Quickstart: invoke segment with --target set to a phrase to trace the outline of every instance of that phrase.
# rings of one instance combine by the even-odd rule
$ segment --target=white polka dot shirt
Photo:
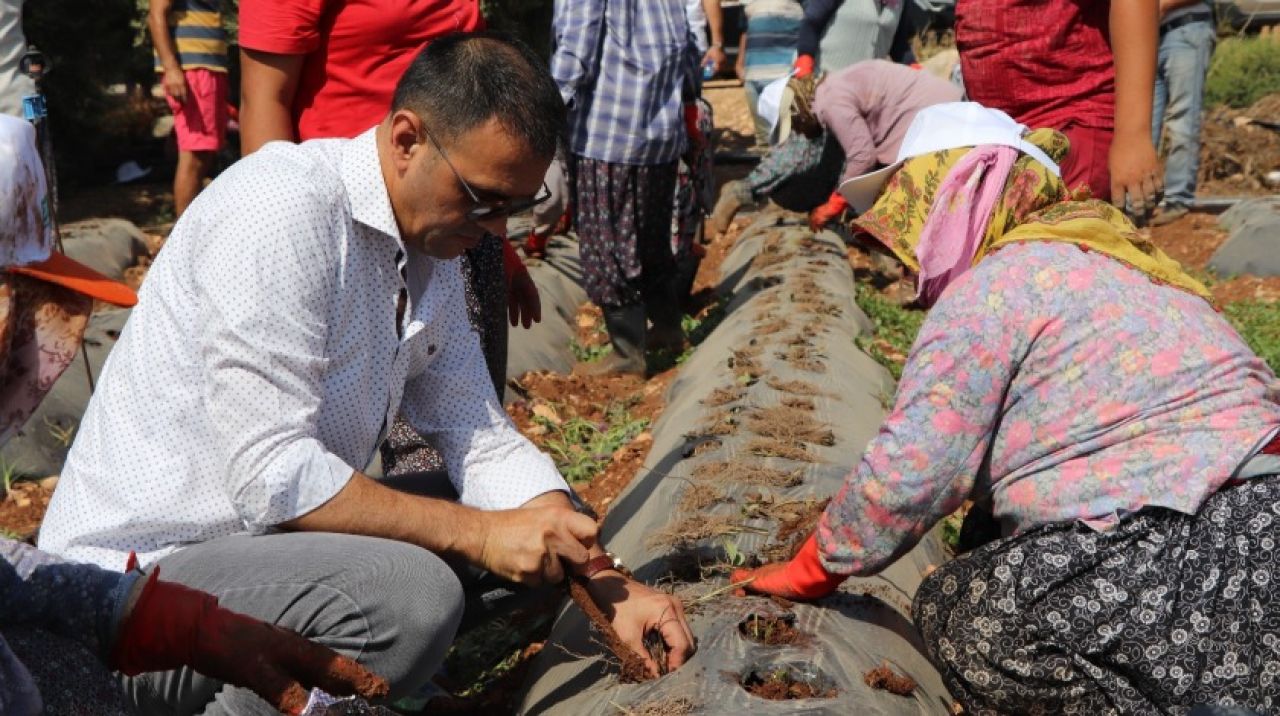
[[[544,492],[568,489],[551,461],[517,432],[499,403],[485,368],[478,337],[467,318],[459,260],[435,260],[403,244],[393,215],[371,130],[355,139],[324,139],[299,144],[273,143],[233,166],[206,189],[188,209],[150,270],[137,305],[110,355],[70,453],[41,532],[40,547],[66,557],[121,570],[131,549],[146,564],[187,544],[229,535],[262,533],[321,506],[343,488],[357,467],[367,465],[398,410],[441,451],[462,503],[482,509],[511,509]],[[404,317],[397,326],[397,304],[406,292]]]

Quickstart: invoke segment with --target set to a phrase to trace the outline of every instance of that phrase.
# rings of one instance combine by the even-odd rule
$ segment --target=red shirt
[[[1000,109],[1030,128],[1048,127],[1060,129],[1069,124],[1110,129],[1114,124],[1114,69],[1109,37],[1109,0],[957,0],[955,34],[968,98],[988,107]]]
[[[452,32],[478,30],[484,25],[477,0],[240,0],[240,42],[243,47],[269,53],[306,55],[292,109],[298,141],[324,137],[353,137],[380,122],[388,110],[397,81],[419,51],[430,40]]]

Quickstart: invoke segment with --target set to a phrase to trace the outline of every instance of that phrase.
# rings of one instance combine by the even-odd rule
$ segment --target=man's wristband
[[[590,559],[584,564],[581,576],[585,579],[589,579],[596,574],[602,571],[609,570],[613,570],[618,572],[627,578],[631,578],[631,573],[625,566],[619,558],[609,552],[608,552]]]

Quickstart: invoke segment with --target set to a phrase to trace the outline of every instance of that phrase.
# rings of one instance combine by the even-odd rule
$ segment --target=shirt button
[[[436,345],[434,344],[429,344],[427,348],[428,355],[433,355],[436,351]]]

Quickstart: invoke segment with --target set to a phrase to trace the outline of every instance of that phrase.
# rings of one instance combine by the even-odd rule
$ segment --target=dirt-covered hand
[[[516,252],[513,244],[506,237],[502,238],[504,258],[504,268],[508,289],[508,312],[510,325],[514,327],[520,325],[527,329],[541,320],[541,309],[539,292],[526,267]]]
[[[1111,201],[1114,206],[1128,212],[1131,217],[1140,222],[1144,220],[1159,202],[1164,190],[1163,169],[1149,137],[1143,136],[1124,138],[1117,136],[1111,146],[1109,157],[1111,188]]]
[[[286,714],[300,714],[305,706],[310,688],[317,687],[335,695],[356,695],[370,699],[385,697],[389,688],[387,682],[352,660],[295,633],[220,607],[214,596],[177,584],[159,581],[157,568],[147,579],[131,611],[125,619],[111,657],[111,667],[129,676],[145,672],[166,670],[187,666],[206,676],[253,691]]]
[[[162,86],[166,94],[180,105],[185,104],[187,93],[187,85],[183,71],[179,68],[171,68],[164,71],[162,77]]]
[[[577,567],[588,561],[590,547],[595,544],[598,528],[594,520],[565,506],[527,507],[481,513],[484,535],[478,565],[507,580],[523,584],[559,583],[564,577],[562,558]]]
[[[695,640],[688,625],[681,600],[673,595],[658,591],[609,569],[598,573],[589,580],[588,588],[593,600],[609,620],[619,638],[641,657],[653,677],[680,668],[691,657],[696,649]],[[660,671],[645,643],[645,637],[651,634],[660,637],[665,647],[665,670]]]
[[[838,218],[849,208],[849,204],[840,193],[833,192],[825,203],[812,210],[809,216],[810,229],[815,232],[819,231]]]
[[[796,601],[810,601],[822,598],[834,592],[847,577],[828,573],[821,564],[815,535],[810,535],[797,554],[789,562],[768,564],[754,569],[737,569],[730,576],[731,583],[749,582],[738,590],[739,597],[751,593],[777,596]]]

